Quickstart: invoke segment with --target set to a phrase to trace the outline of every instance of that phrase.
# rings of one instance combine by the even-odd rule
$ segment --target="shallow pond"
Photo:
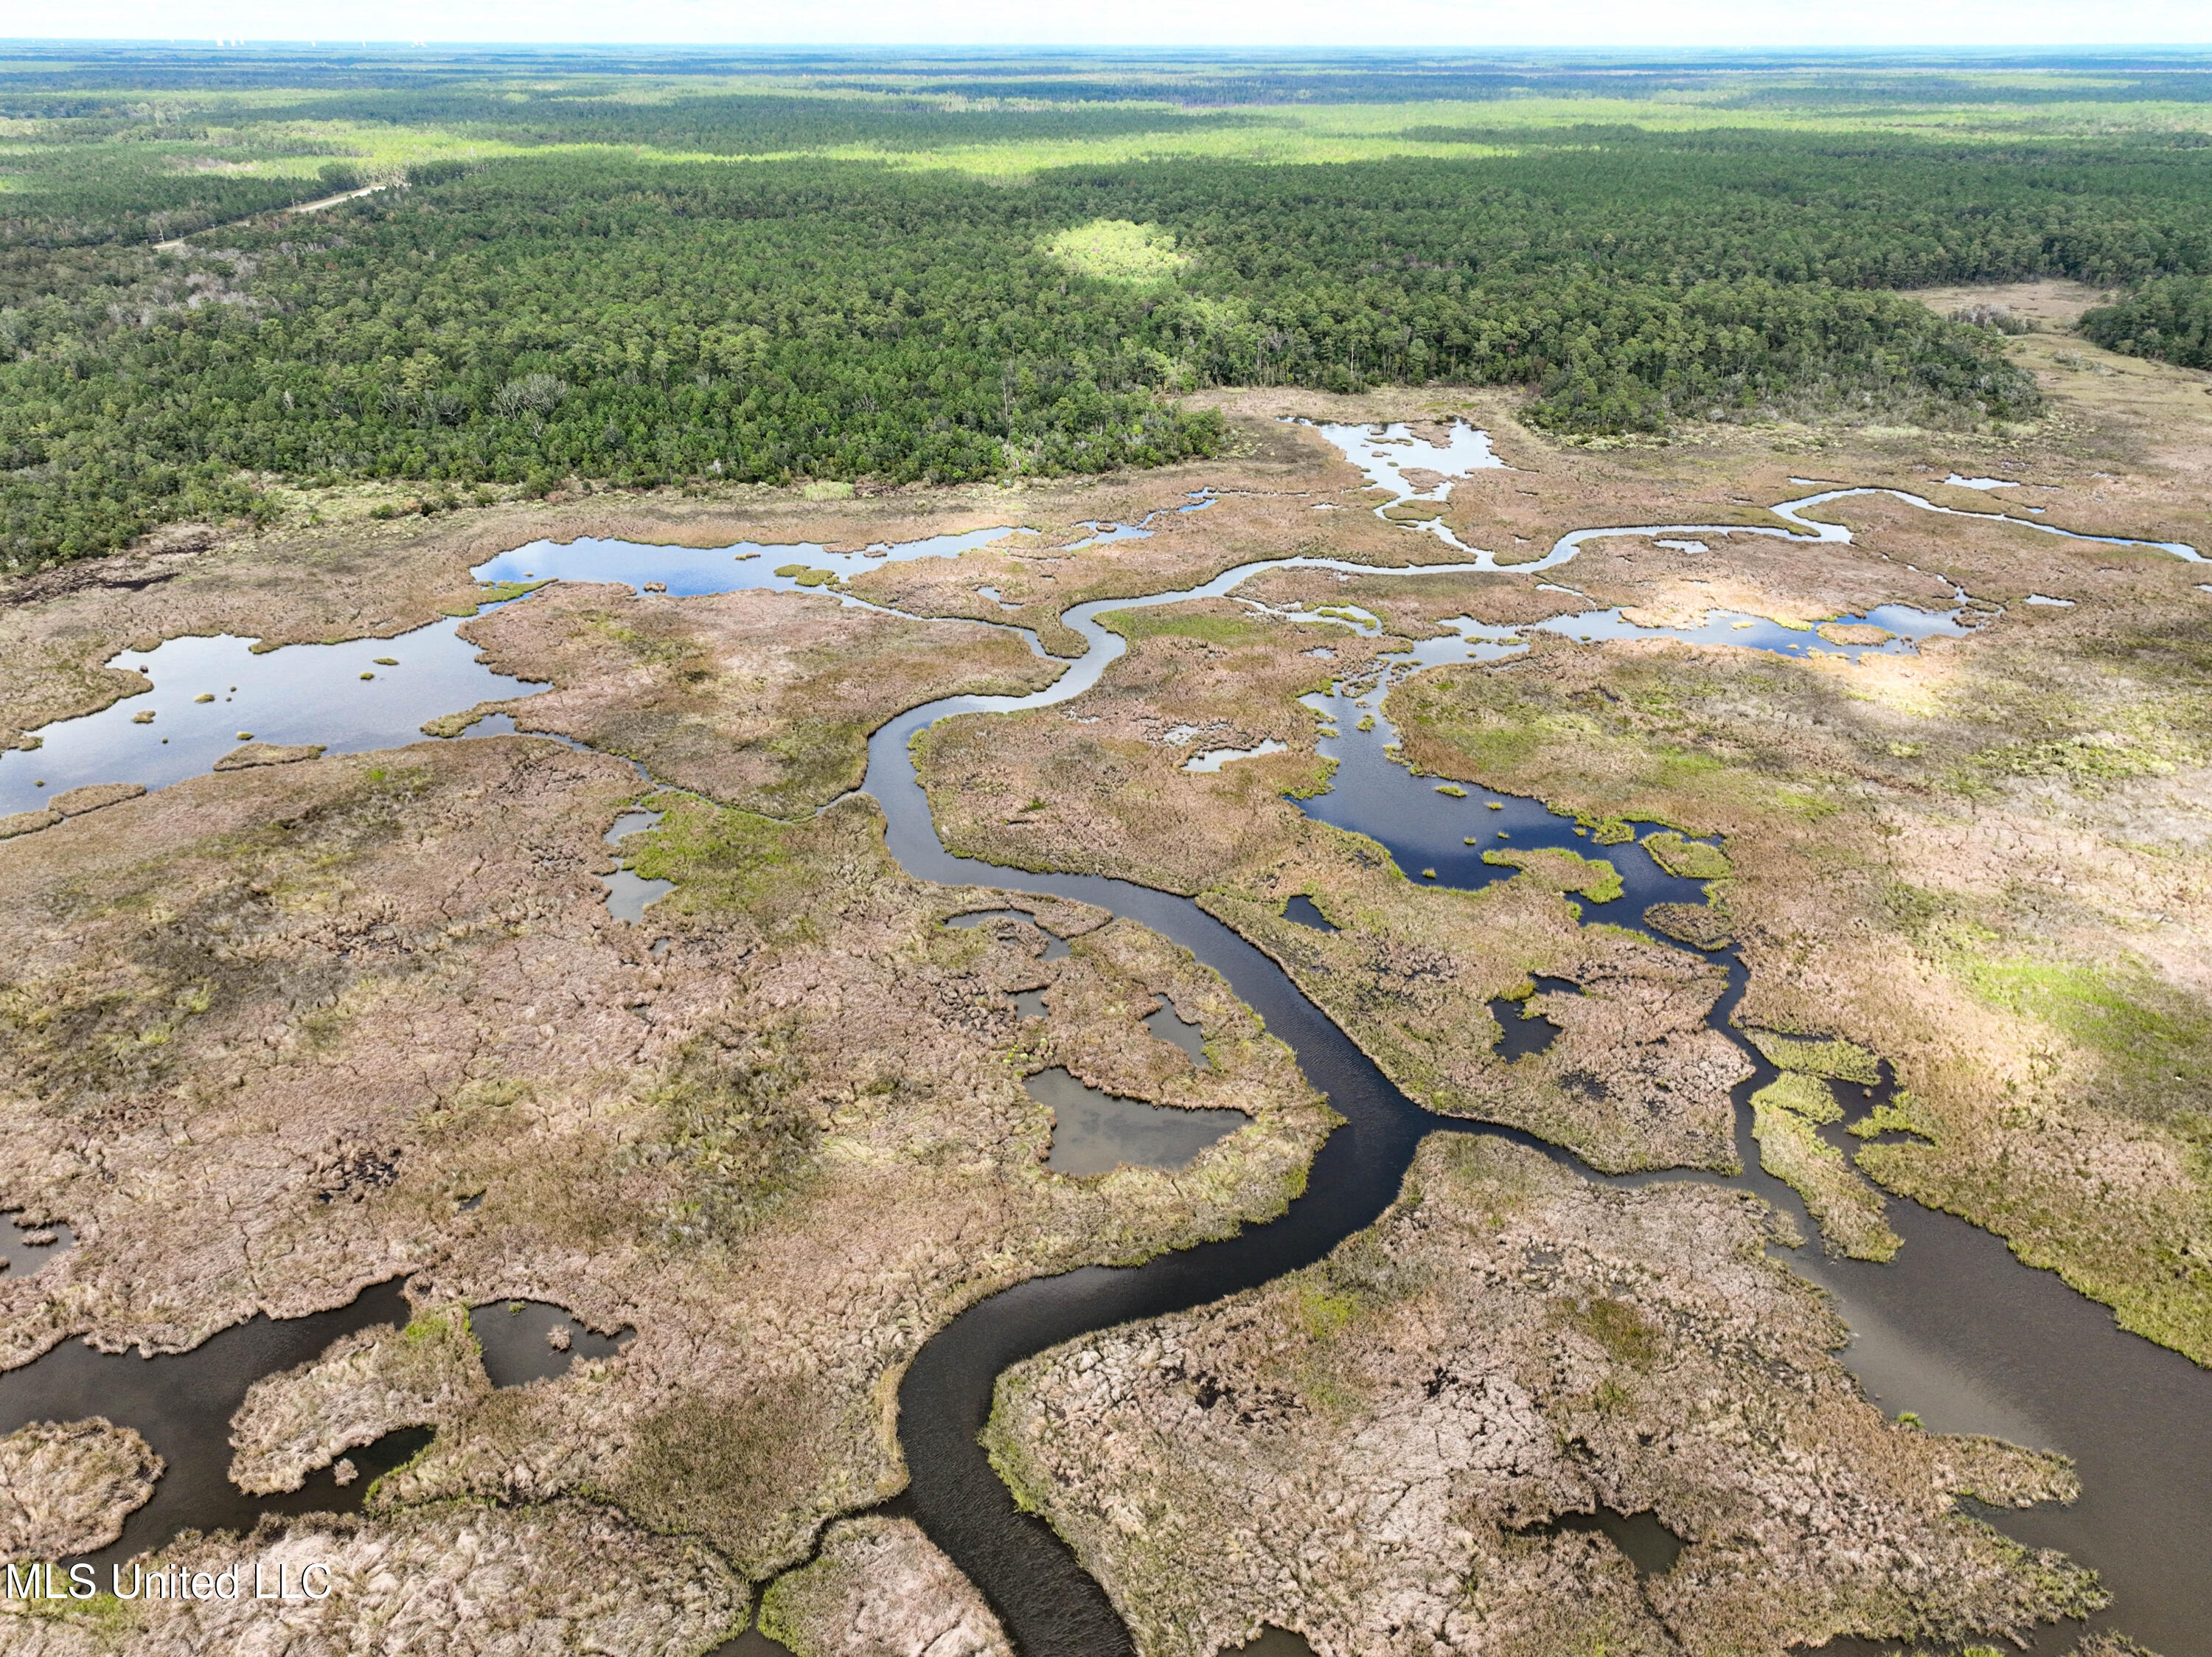
[[[125,650],[105,665],[143,672],[154,687],[90,715],[58,722],[35,730],[39,748],[0,752],[0,814],[36,809],[63,791],[91,783],[132,783],[155,789],[203,772],[247,740],[277,745],[319,745],[335,753],[365,752],[421,741],[423,722],[484,701],[530,696],[547,687],[492,671],[456,632],[462,622],[453,618],[388,639],[369,638],[337,644],[295,644],[257,654],[252,639],[225,635],[173,638],[149,651]]]
[[[1313,1657],[1312,1647],[1303,1636],[1293,1631],[1273,1626],[1267,1626],[1247,1644],[1224,1649],[1238,1657]]]
[[[1120,541],[1149,539],[1156,533],[1142,523],[1123,524],[1103,521],[1082,522],[1081,527],[1091,532],[1087,536],[1055,551],[1083,551]]]
[[[1053,1110],[1054,1124],[1046,1166],[1056,1173],[1079,1177],[1101,1175],[1123,1165],[1177,1171],[1186,1167],[1206,1148],[1249,1124],[1250,1118],[1237,1110],[1160,1106],[1109,1093],[1084,1083],[1062,1067],[1054,1067],[1024,1079],[1030,1095]]]
[[[675,889],[675,883],[665,879],[642,877],[624,864],[609,874],[598,877],[610,888],[606,905],[611,917],[632,923],[641,923],[647,908]],[[665,813],[657,811],[636,810],[620,813],[604,838],[606,843],[617,847],[628,838],[650,830],[659,823]]]
[[[1505,463],[1493,454],[1487,432],[1455,419],[1448,429],[1446,442],[1440,446],[1417,436],[1402,422],[1379,427],[1323,423],[1316,429],[1373,484],[1392,491],[1392,504],[1410,501],[1442,501],[1449,496],[1452,480],[1478,470],[1503,469]],[[1443,482],[1422,487],[1405,478],[1407,470],[1442,473]]]
[[[33,1274],[74,1246],[74,1234],[67,1225],[59,1222],[43,1226],[27,1226],[21,1218],[21,1211],[0,1211],[0,1273],[11,1273],[19,1276]]]
[[[1492,998],[1486,1005],[1503,1033],[1494,1051],[1498,1057],[1510,1063],[1547,1051],[1562,1030],[1544,1014],[1540,997],[1552,994],[1580,994],[1580,988],[1569,980],[1540,975],[1534,978],[1534,993],[1526,999]]]
[[[1224,764],[1287,752],[1287,744],[1271,739],[1266,739],[1254,747],[1241,749],[1227,747],[1203,751],[1185,762],[1182,768],[1187,773],[1218,773]]]
[[[1475,891],[1521,873],[1514,865],[1485,861],[1485,854],[1553,848],[1610,864],[1622,880],[1621,895],[1603,903],[1577,894],[1586,918],[1645,931],[1642,914],[1653,903],[1703,903],[1704,882],[1665,873],[1639,843],[1662,827],[1652,823],[1632,824],[1637,840],[1605,845],[1572,817],[1553,813],[1535,801],[1474,787],[1461,795],[1442,792],[1435,778],[1417,777],[1388,750],[1396,739],[1377,688],[1339,685],[1331,692],[1310,694],[1302,701],[1324,716],[1339,734],[1318,739],[1317,748],[1337,765],[1328,790],[1296,802],[1307,815],[1380,842],[1406,874],[1418,875],[1432,869],[1437,885]],[[1368,732],[1357,728],[1363,717],[1375,722]]]
[[[608,1335],[592,1331],[558,1305],[532,1301],[498,1301],[475,1308],[471,1314],[471,1328],[481,1349],[486,1372],[495,1387],[507,1388],[560,1377],[578,1360],[619,1356],[635,1331],[626,1328]]]
[[[1639,1578],[1662,1575],[1673,1567],[1684,1545],[1681,1539],[1666,1527],[1651,1509],[1628,1514],[1600,1504],[1592,1514],[1565,1514],[1521,1532],[1534,1535],[1575,1532],[1604,1535],[1634,1568]]]
[[[1203,1026],[1198,1022],[1184,1020],[1172,1000],[1160,996],[1156,1010],[1140,1020],[1152,1036],[1180,1048],[1198,1069],[1210,1068],[1205,1051]]]
[[[1812,628],[1793,629],[1770,618],[1715,608],[1708,611],[1704,623],[1697,627],[1643,625],[1626,620],[1618,607],[1557,617],[1533,625],[1582,641],[1665,638],[1688,643],[1753,649],[1796,656],[1832,655],[1855,661],[1865,655],[1914,655],[1918,642],[1931,637],[1965,637],[1970,630],[1962,624],[1963,607],[1933,612],[1899,604],[1877,606],[1863,615],[1840,614]],[[1891,636],[1872,643],[1848,643],[1826,637],[1823,629],[1839,626],[1874,626]]]
[[[1080,521],[1080,527],[1091,532],[1086,537],[1054,551],[1066,552],[1085,550],[1119,541],[1148,539],[1156,533],[1151,527],[1155,521],[1168,512],[1182,515],[1202,511],[1216,504],[1218,500],[1211,488],[1189,492],[1185,505],[1158,509],[1134,522],[1122,523],[1108,521]]]
[[[738,543],[708,550],[586,537],[566,543],[540,540],[499,555],[472,570],[477,581],[502,582],[554,579],[580,582],[621,582],[639,590],[653,582],[672,595],[700,595],[750,589],[801,590],[798,577],[776,573],[793,565],[849,578],[882,564],[924,558],[951,558],[1012,536],[1035,534],[1025,528],[1001,526],[895,544],[880,543],[863,551],[830,552],[821,544]]]

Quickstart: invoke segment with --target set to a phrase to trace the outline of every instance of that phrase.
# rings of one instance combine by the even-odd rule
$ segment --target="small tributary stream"
[[[1419,1140],[1436,1130],[1498,1134],[1596,1179],[1565,1152],[1513,1130],[1433,1115],[1412,1103],[1266,954],[1187,899],[1105,876],[1033,874],[950,855],[939,843],[908,744],[942,718],[1043,708],[1089,691],[1127,643],[1099,621],[1106,612],[1227,594],[1264,570],[1301,566],[1362,576],[1399,573],[1328,558],[1281,558],[1243,564],[1188,590],[1079,604],[1061,617],[1087,647],[1052,686],[1022,698],[956,697],[908,710],[872,736],[864,789],[884,809],[890,851],[915,878],[1088,903],[1139,923],[1193,951],[1292,1049],[1305,1075],[1346,1119],[1318,1152],[1304,1194],[1276,1221],[1133,1268],[1090,1268],[1024,1283],[979,1302],[923,1345],[900,1386],[899,1435],[913,1482],[895,1508],[912,1514],[988,1597],[1026,1657],[1099,1657],[1131,1649],[1127,1630],[1098,1586],[1043,1524],[1018,1512],[977,1443],[1000,1373],[1046,1348],[1109,1325],[1199,1306],[1316,1261],[1390,1203]],[[1872,1266],[1822,1258],[1817,1242],[1788,1255],[1791,1267],[1832,1293],[1855,1337],[1843,1357],[1887,1410],[1914,1410],[1931,1429],[1991,1432],[2075,1456],[2086,1493],[2075,1506],[1994,1516],[2014,1537],[2064,1549],[2103,1572],[2117,1599],[2109,1620],[2172,1657],[2212,1657],[2199,1612],[2212,1593],[2212,1376],[2173,1353],[2116,1330],[2110,1312],[2013,1259],[1996,1237],[1895,1197],[1889,1220],[1905,1244],[1896,1263]],[[1636,926],[1649,902],[1697,900],[1695,884],[1668,877],[1638,844],[1597,848],[1536,803],[1492,794],[1452,800],[1385,757],[1386,723],[1360,733],[1345,707],[1328,748],[1340,762],[1334,790],[1307,804],[1316,815],[1378,838],[1407,871],[1434,869],[1437,884],[1472,887],[1516,872],[1480,860],[1486,846],[1557,844],[1615,862],[1626,891],[1589,915]],[[279,1325],[258,1320],[170,1360],[114,1359],[67,1346],[0,1380],[0,1417],[73,1419],[108,1410],[124,1364],[180,1396],[143,1404],[177,1416],[163,1449],[176,1475],[187,1402],[200,1459],[222,1459],[228,1416],[250,1379],[312,1355],[343,1330],[404,1313],[396,1295],[380,1290],[355,1307]],[[557,549],[541,543],[493,562],[480,575],[657,581],[676,594],[795,582],[740,549],[713,554],[606,543]],[[1711,1023],[1744,1051],[1756,1074],[1736,1091],[1741,1183],[1790,1213],[1809,1239],[1818,1234],[1796,1194],[1759,1169],[1747,1098],[1776,1074],[1729,1021],[1745,987],[1741,962],[1721,951],[1729,978]],[[1554,569],[1594,536],[1756,533],[1810,542],[1848,541],[1849,530],[1797,517],[1808,507],[1863,490],[1834,489],[1776,509],[1796,530],[1664,525],[1575,532],[1522,572]],[[1504,631],[1472,624],[1416,651],[1410,664],[1491,659],[1518,648]],[[1462,563],[1409,567],[1421,575],[1499,568],[1487,551]],[[119,1547],[137,1548],[172,1526],[135,1522]],[[251,1522],[244,1503],[237,1513],[195,1510],[191,1522]],[[1610,1183],[1716,1177],[1671,1172]],[[86,781],[175,781],[107,773]]]

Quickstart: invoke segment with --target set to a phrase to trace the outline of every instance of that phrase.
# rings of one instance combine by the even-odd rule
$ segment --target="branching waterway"
[[[1204,1304],[1318,1260],[1391,1203],[1419,1140],[1437,1130],[1499,1135],[1599,1179],[1567,1153],[1515,1130],[1435,1115],[1413,1104],[1266,953],[1188,899],[1105,876],[1029,873],[950,854],[941,844],[911,756],[914,738],[945,718],[1033,710],[1083,696],[1127,646],[1101,618],[1112,612],[1228,594],[1267,570],[1310,568],[1361,576],[1500,570],[1492,553],[1464,545],[1435,519],[1399,519],[1413,534],[1442,536],[1465,560],[1391,569],[1328,558],[1285,557],[1242,564],[1187,589],[1077,604],[1061,617],[1086,648],[1051,686],[1024,697],[954,697],[908,710],[873,734],[863,788],[882,807],[890,852],[915,878],[1087,903],[1143,924],[1189,949],[1263,1018],[1345,1120],[1317,1154],[1304,1193],[1276,1221],[1133,1268],[1091,1268],[1025,1282],[979,1302],[923,1345],[900,1386],[899,1434],[912,1484],[899,1502],[986,1593],[1026,1657],[1097,1657],[1132,1649],[1127,1630],[1103,1592],[1042,1523],[1019,1512],[978,1444],[997,1376],[1011,1364],[1088,1331]],[[2198,1615],[2212,1593],[2212,1377],[2175,1353],[2118,1331],[2108,1311],[2014,1259],[1996,1237],[1894,1197],[1888,1219],[1905,1246],[1888,1265],[1829,1260],[1814,1243],[1785,1254],[1790,1266],[1832,1295],[1854,1337],[1842,1357],[1887,1410],[1915,1412],[1931,1429],[1992,1433],[2076,1457],[2086,1495],[2074,1506],[1994,1516],[2021,1540],[2063,1548],[2104,1574],[2117,1599],[2109,1620],[2172,1657],[2210,1652]],[[1323,740],[1338,765],[1333,790],[1306,804],[1314,815],[1377,838],[1406,871],[1434,869],[1436,884],[1469,887],[1512,875],[1468,843],[1506,832],[1515,846],[1563,845],[1614,861],[1625,893],[1589,915],[1637,927],[1649,902],[1698,900],[1697,883],[1667,874],[1638,842],[1597,849],[1536,801],[1443,796],[1388,757],[1387,688],[1395,675],[1434,662],[1492,660],[1523,648],[1518,633],[1462,617],[1370,679],[1313,700],[1344,729]],[[210,1438],[200,1480],[228,1489],[217,1471],[228,1409],[254,1376],[311,1355],[335,1335],[400,1306],[384,1290],[352,1308],[286,1325],[252,1325],[161,1361],[161,1399],[116,1386],[116,1360],[69,1346],[0,1380],[0,1431],[15,1417],[147,1419]],[[687,549],[536,543],[478,571],[486,579],[617,579],[690,594],[745,586],[817,586],[852,604],[830,577],[869,557],[806,548]],[[71,782],[170,783],[208,762],[181,768],[111,710],[45,732]],[[1801,515],[1826,502],[1878,491],[1931,512],[1952,512],[1905,491],[1830,488],[1773,509],[1790,528],[1653,524],[1575,531],[1515,574],[1554,570],[1594,538],[1759,535],[1814,545],[1849,541],[1850,529]],[[1789,1214],[1808,1239],[1819,1235],[1796,1193],[1759,1170],[1748,1099],[1777,1074],[1729,1020],[1746,988],[1741,960],[1721,949],[1729,983],[1709,1021],[1742,1051],[1754,1074],[1735,1090],[1740,1183]],[[1401,473],[1493,463],[1482,435],[1458,427],[1447,449],[1401,453],[1396,432],[1329,427],[1329,440],[1383,473],[1400,500],[1443,498],[1449,484],[1419,489]],[[194,1522],[250,1523],[253,1503],[188,1496],[181,1480],[134,1520],[115,1553],[159,1544],[188,1508]],[[281,687],[317,645],[244,655],[235,667]],[[422,716],[410,702],[404,717],[367,722],[383,742],[405,741]],[[1899,649],[1957,624],[1893,616]],[[950,557],[981,539],[960,536],[876,554]],[[1775,639],[1730,627],[1718,643],[1802,649],[1803,635]],[[282,740],[368,746],[358,728],[348,738],[286,729]],[[1374,618],[1349,611],[1298,617],[1372,633]],[[2137,546],[2203,561],[2185,545],[2072,535],[2098,544]],[[2068,536],[2054,525],[1995,513],[1959,514]],[[1614,1185],[1718,1177],[1673,1172],[1607,1179]],[[196,696],[198,679],[164,671],[156,681]],[[155,1438],[179,1477],[178,1432]],[[3,757],[18,777],[34,753]],[[368,659],[403,642],[365,642]],[[407,638],[445,639],[446,624]]]
[[[1266,570],[1302,567],[1393,574],[1334,560],[1290,558],[1240,566],[1188,590],[1076,606],[1063,618],[1090,648],[1060,682],[1024,698],[949,698],[895,718],[872,739],[865,788],[884,807],[890,851],[917,878],[1091,903],[1166,935],[1215,970],[1293,1051],[1307,1076],[1346,1119],[1317,1155],[1305,1193],[1277,1221],[1133,1268],[1093,1268],[1024,1283],[975,1306],[921,1349],[900,1388],[900,1435],[913,1483],[901,1504],[980,1586],[1028,1657],[1091,1657],[1132,1649],[1126,1630],[1103,1592],[1042,1522],[1019,1511],[978,1443],[999,1373],[1041,1350],[1096,1330],[1199,1306],[1316,1262],[1393,1201],[1419,1141],[1435,1130],[1498,1134],[1610,1185],[1717,1177],[1676,1172],[1609,1178],[1518,1130],[1435,1115],[1413,1104],[1263,953],[1189,899],[1102,875],[1034,874],[949,854],[940,843],[911,757],[914,738],[941,719],[1051,706],[1086,691],[1126,646],[1097,618],[1109,611],[1225,594]],[[1897,1261],[1883,1266],[1824,1258],[1816,1240],[1787,1255],[1790,1265],[1831,1293],[1855,1336],[1843,1359],[1890,1413],[1915,1412],[1931,1430],[1989,1433],[2075,1456],[2087,1494],[2071,1508],[1992,1515],[2020,1540],[2063,1548],[2102,1572],[2117,1599],[2109,1620],[2168,1654],[2206,1651],[2197,1610],[2212,1597],[2212,1448],[2200,1426],[2212,1413],[2212,1377],[2179,1355],[2118,1330],[2108,1311],[2014,1259],[2000,1240],[1953,1217],[1893,1197],[1891,1223],[1906,1242]],[[1483,862],[1466,832],[1505,828],[1516,847],[1553,845],[1610,857],[1623,875],[1624,896],[1589,909],[1591,918],[1637,927],[1649,903],[1702,900],[1697,882],[1668,875],[1638,844],[1601,849],[1575,837],[1573,819],[1494,792],[1500,813],[1443,795],[1386,757],[1385,669],[1364,699],[1379,715],[1366,733],[1347,716],[1364,700],[1358,687],[1335,686],[1336,706],[1310,698],[1345,734],[1322,742],[1338,765],[1332,789],[1304,805],[1315,815],[1382,841],[1402,870],[1436,869],[1438,884],[1474,887],[1517,871]],[[1749,1100],[1778,1071],[1730,1021],[1747,985],[1745,966],[1727,949],[1728,986],[1708,1020],[1742,1051],[1753,1074],[1734,1090],[1741,1184],[1790,1215],[1808,1240],[1820,1234],[1797,1194],[1759,1167]],[[1501,631],[1471,624],[1401,660],[1407,667],[1509,654]],[[1611,529],[1564,538],[1552,564],[1595,534],[1674,535],[1692,526]],[[1842,526],[1808,525],[1814,541],[1848,541]],[[1491,567],[1487,555],[1474,564],[1411,566],[1403,574]],[[1799,509],[1858,491],[1838,490],[1790,504]],[[2194,548],[2130,542],[2194,558]]]

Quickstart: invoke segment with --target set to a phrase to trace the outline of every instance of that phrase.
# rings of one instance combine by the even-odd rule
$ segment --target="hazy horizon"
[[[1039,50],[1373,50],[1410,52],[1687,50],[1988,52],[2194,47],[2212,44],[2212,8],[2172,0],[2023,0],[2018,4],[1990,0],[1819,0],[1784,11],[1744,0],[1698,0],[1660,9],[1629,0],[1575,0],[1533,8],[1450,0],[1407,0],[1381,22],[1322,0],[1234,0],[1200,9],[1159,0],[1043,9],[999,0],[898,3],[892,0],[829,0],[802,10],[687,0],[639,0],[615,6],[569,0],[478,0],[434,6],[412,0],[396,5],[345,0],[316,9],[314,34],[301,29],[301,8],[271,0],[91,0],[73,13],[68,34],[9,37],[12,43],[301,46],[331,44],[501,47],[539,41],[569,48],[594,46]]]
[[[1382,61],[1522,62],[1549,58],[1632,61],[1723,60],[1783,57],[1809,61],[1875,58],[1905,64],[1929,59],[2010,62],[2053,57],[2078,60],[2166,53],[2203,59],[2212,68],[2212,33],[2204,40],[2148,39],[2097,42],[2049,39],[1998,43],[1960,40],[1850,44],[1751,39],[1735,43],[1648,41],[1600,46],[1560,40],[1440,43],[1417,48],[1320,40],[1233,44],[1213,41],[1043,40],[1019,41],[947,39],[817,40],[606,39],[447,38],[443,36],[361,36],[330,31],[319,36],[88,34],[0,36],[0,49],[130,48],[204,52],[353,50],[562,52],[609,50],[799,56],[814,53],[866,56],[906,53],[935,57],[1013,59],[1062,54],[1075,56],[1201,57],[1232,61],[1345,54]]]

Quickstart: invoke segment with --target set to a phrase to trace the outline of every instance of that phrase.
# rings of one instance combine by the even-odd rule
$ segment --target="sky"
[[[1277,47],[1310,45],[1394,48],[1540,46],[1640,47],[2108,46],[2212,43],[2212,4],[2204,0],[1796,0],[1784,6],[1769,0],[1397,0],[1379,9],[1337,0],[18,0],[0,34],[84,39],[469,43],[1059,45]]]

